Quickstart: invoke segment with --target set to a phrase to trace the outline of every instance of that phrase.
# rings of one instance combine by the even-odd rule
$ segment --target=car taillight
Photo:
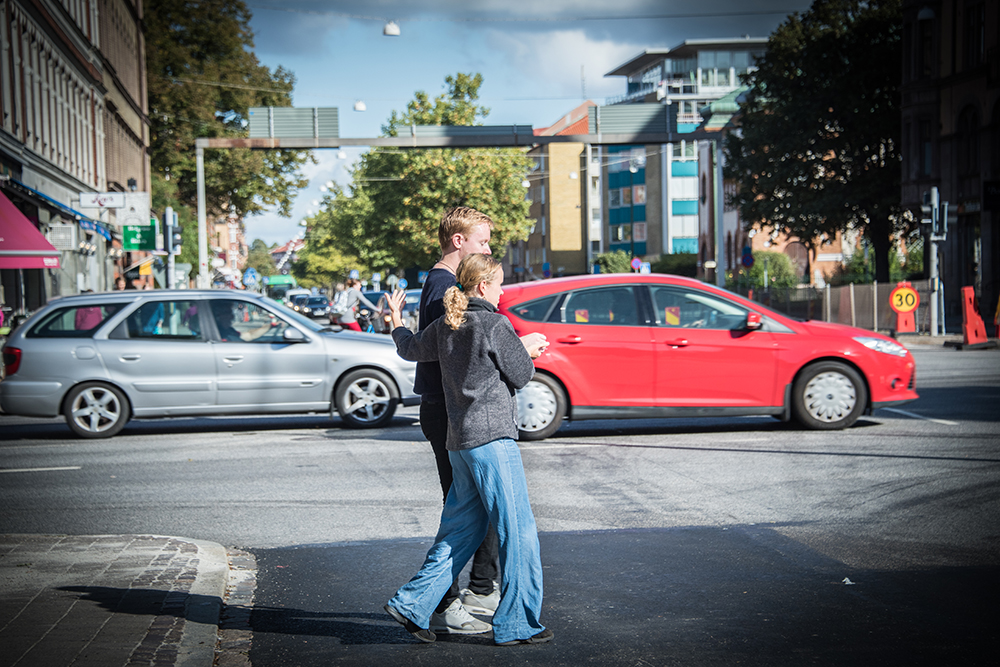
[[[8,347],[3,350],[3,362],[6,375],[12,375],[18,371],[21,360],[22,353],[21,349]]]

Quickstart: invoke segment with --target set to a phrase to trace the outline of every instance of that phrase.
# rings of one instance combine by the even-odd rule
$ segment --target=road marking
[[[954,426],[958,426],[959,423],[947,420],[931,418],[920,415],[919,414],[895,408],[880,408],[883,410],[898,413],[909,417],[945,425]]]
[[[65,466],[62,467],[25,468],[19,469],[16,468],[8,469],[0,468],[0,473],[10,473],[33,472],[59,471],[76,470],[80,470],[82,466]]]

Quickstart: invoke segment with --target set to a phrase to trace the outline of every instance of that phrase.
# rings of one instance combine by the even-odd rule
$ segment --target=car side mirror
[[[302,342],[306,342],[307,338],[301,331],[293,327],[287,327],[283,333],[283,341],[291,343]]]
[[[752,311],[748,312],[745,327],[748,330],[759,330],[762,326],[762,316],[758,313]]]

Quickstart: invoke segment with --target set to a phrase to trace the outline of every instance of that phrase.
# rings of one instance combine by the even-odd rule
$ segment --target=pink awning
[[[49,243],[42,234],[4,194],[0,191],[0,269],[60,269],[60,252]]]

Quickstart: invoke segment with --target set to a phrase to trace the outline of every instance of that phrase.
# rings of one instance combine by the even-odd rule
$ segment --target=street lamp
[[[635,242],[634,238],[635,234],[634,225],[634,176],[638,170],[638,161],[634,158],[630,158],[629,162],[630,184],[629,192],[630,224],[630,252],[631,258],[635,258]]]

